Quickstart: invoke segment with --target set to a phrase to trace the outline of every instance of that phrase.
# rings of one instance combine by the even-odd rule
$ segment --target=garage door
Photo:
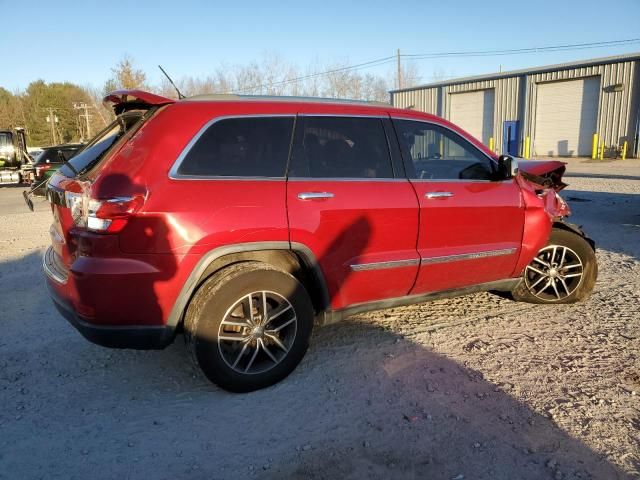
[[[534,144],[534,154],[541,156],[591,156],[592,136],[596,132],[600,84],[600,77],[591,77],[584,79],[538,84],[537,93]]]
[[[452,94],[450,96],[450,120],[487,145],[489,144],[489,138],[493,136],[494,102],[494,89],[487,89],[478,91]]]

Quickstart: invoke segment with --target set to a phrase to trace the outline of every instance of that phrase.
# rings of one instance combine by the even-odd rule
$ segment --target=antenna
[[[159,68],[169,81],[176,91],[178,95],[178,99],[182,99],[186,98],[179,90],[178,88],[167,73],[162,67],[161,65],[158,65]]]

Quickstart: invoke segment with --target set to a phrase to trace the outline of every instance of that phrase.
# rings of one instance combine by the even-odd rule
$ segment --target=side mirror
[[[515,158],[508,155],[501,155],[498,160],[498,167],[500,172],[505,179],[516,177],[519,171],[518,162]]]

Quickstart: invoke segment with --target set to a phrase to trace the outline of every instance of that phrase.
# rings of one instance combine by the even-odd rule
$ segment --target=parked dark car
[[[76,143],[78,144],[64,144],[48,147],[44,147],[34,162],[34,175],[33,185],[38,187],[33,192],[37,194],[44,194],[46,189],[46,182],[63,164],[74,156],[85,144]]]
[[[549,305],[583,301],[595,286],[597,267],[594,243],[576,226],[563,221],[571,210],[559,195],[565,166],[562,162],[520,162],[510,156],[497,156],[463,130],[439,117],[382,104],[294,99],[204,96],[175,101],[145,92],[126,90],[108,95],[119,117],[51,178],[46,191],[53,210],[52,243],[42,261],[51,297],[62,314],[88,339],[103,346],[126,348],[165,348],[182,330],[196,362],[212,382],[232,391],[249,391],[275,384],[294,370],[306,352],[314,325],[331,323],[355,313],[482,291],[506,291],[516,300]]]

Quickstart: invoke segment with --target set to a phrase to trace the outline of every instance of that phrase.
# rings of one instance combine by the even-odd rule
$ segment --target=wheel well
[[[274,250],[261,250],[232,253],[214,259],[205,270],[199,279],[194,292],[208,278],[222,269],[234,264],[250,261],[256,261],[269,264],[292,275],[302,283],[310,296],[315,312],[324,311],[328,306],[328,300],[326,296],[326,287],[324,280],[314,259],[307,258],[306,254],[290,250],[276,249]]]
[[[555,221],[552,226],[552,228],[564,230],[578,235],[584,238],[594,251],[596,250],[594,241],[586,235],[578,225],[573,224],[562,221]]]

